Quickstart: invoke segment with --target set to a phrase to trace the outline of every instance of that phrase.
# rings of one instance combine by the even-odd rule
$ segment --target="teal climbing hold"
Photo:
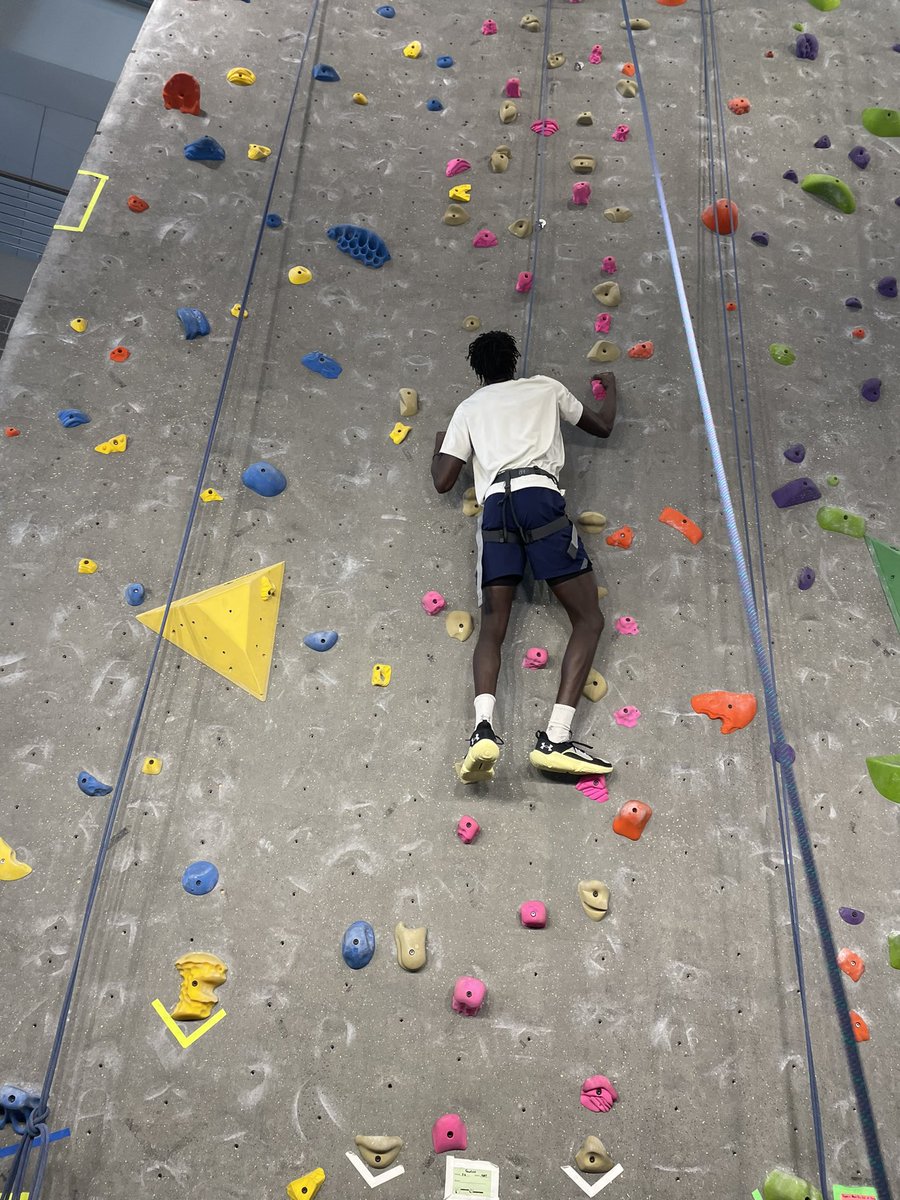
[[[881,137],[900,137],[900,111],[879,107],[870,107],[863,110],[861,119],[863,125],[868,132]]]
[[[866,542],[889,607],[898,630],[900,632],[900,549],[867,536]]]
[[[900,755],[885,755],[879,756],[867,757],[866,764],[870,779],[873,785],[880,794],[893,802],[900,803]]]
[[[782,365],[792,365],[796,359],[796,355],[788,345],[780,343],[772,343],[769,348],[770,354],[774,361]]]
[[[858,538],[865,538],[866,528],[866,519],[838,507],[825,505],[819,508],[817,512],[817,522],[823,530],[839,533]]]
[[[856,201],[855,196],[849,186],[837,177],[823,174],[813,173],[805,176],[800,184],[802,190],[817,197],[838,210],[846,214],[852,214],[856,209]]]

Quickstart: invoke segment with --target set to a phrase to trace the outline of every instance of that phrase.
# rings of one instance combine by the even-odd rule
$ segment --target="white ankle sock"
[[[575,713],[575,707],[558,704],[554,704],[550,719],[548,723],[546,732],[549,739],[554,742],[564,742],[571,739],[571,726]]]
[[[475,713],[475,721],[476,727],[481,721],[485,720],[492,724],[495,702],[495,696],[491,694],[483,693],[476,696],[474,701]]]

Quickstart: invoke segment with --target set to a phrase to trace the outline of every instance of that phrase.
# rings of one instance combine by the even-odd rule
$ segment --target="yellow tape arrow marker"
[[[52,229],[76,232],[83,232],[109,176],[101,173],[79,169],[76,174],[96,178],[98,182],[79,224],[71,225],[55,224]]]
[[[226,1016],[226,1010],[220,1010],[196,1029],[191,1035],[185,1035],[179,1026],[168,1012],[160,1000],[156,999],[152,1003],[152,1007],[181,1046],[186,1049]]]

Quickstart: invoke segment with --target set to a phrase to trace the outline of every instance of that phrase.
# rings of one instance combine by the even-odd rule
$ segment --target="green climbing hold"
[[[878,792],[887,799],[900,804],[900,755],[884,755],[886,756],[868,757],[866,761],[867,769],[872,783]]]
[[[804,28],[804,24],[800,22],[797,22],[792,25],[792,28],[794,31],[803,32]]]
[[[886,600],[898,630],[900,632],[900,550],[876,539],[867,537],[866,542],[874,563],[875,569],[883,588]]]
[[[878,107],[872,107],[862,110],[862,124],[868,132],[881,137],[900,137],[900,111]]]
[[[837,507],[831,506],[822,506],[817,512],[817,522],[823,530],[846,534],[853,537],[860,538],[865,537],[866,529],[866,522],[864,518]]]
[[[896,969],[900,969],[900,931],[892,931],[888,936],[889,961],[891,966]]]
[[[848,185],[838,178],[830,175],[813,173],[805,176],[800,185],[802,190],[817,197],[843,213],[852,214],[856,209],[856,202],[854,194]]]
[[[839,477],[836,475],[830,475],[826,477],[826,482],[828,486],[835,487],[839,485],[840,481]]]
[[[791,1174],[780,1170],[772,1170],[767,1176],[763,1186],[763,1194],[764,1200],[822,1200],[821,1192],[810,1184]]]
[[[770,354],[774,361],[782,365],[791,365],[796,361],[796,356],[792,349],[785,344],[779,343],[772,343],[769,348]]]
[[[829,12],[839,8],[842,0],[808,0],[812,7],[822,12]]]

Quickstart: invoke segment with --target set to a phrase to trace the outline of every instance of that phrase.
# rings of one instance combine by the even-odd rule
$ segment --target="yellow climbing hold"
[[[287,1185],[286,1192],[289,1200],[312,1200],[325,1180],[325,1172],[320,1167],[298,1178]]]
[[[448,195],[450,199],[458,202],[467,203],[471,200],[471,184],[461,184],[450,188]]]
[[[268,601],[276,597],[277,592],[275,586],[267,575],[263,575],[260,581],[260,596],[263,601]]]
[[[299,265],[290,269],[288,273],[289,280],[292,284],[299,285],[307,284],[312,281],[313,277],[312,272],[305,266]]]
[[[355,104],[363,106],[368,105],[368,99],[362,92],[353,93],[352,100]]]
[[[82,333],[86,331],[88,325],[84,317],[74,317],[69,323],[71,329],[77,333]]]
[[[271,148],[258,144],[250,143],[248,150],[248,158],[255,161],[264,160],[268,158],[272,152]]]
[[[14,881],[22,878],[31,873],[32,869],[28,864],[18,861],[15,850],[0,837],[0,881]]]
[[[95,446],[95,451],[107,455],[113,453],[124,453],[127,447],[127,435],[118,435],[110,439]]]
[[[211,487],[209,487],[201,492],[200,499],[205,503],[222,500],[222,496],[217,491]]]
[[[421,43],[417,41],[411,41],[403,50],[404,56],[411,59],[416,59],[421,55],[422,49]]]
[[[281,562],[175,601],[172,605],[163,635],[167,640],[261,701],[266,699],[285,564]],[[160,632],[164,605],[139,615],[138,620],[154,632]],[[264,602],[261,596],[261,581],[266,576],[278,590],[274,602]]]
[[[241,308],[240,303],[235,303],[230,310],[231,315],[236,318],[240,316],[241,312]],[[244,309],[243,312],[243,318],[245,319],[249,316],[248,310]]]
[[[228,71],[226,77],[229,83],[244,86],[250,86],[256,82],[256,77],[254,73],[251,69],[244,67],[235,67]]]
[[[78,573],[85,574],[93,574],[98,570],[98,566],[96,562],[87,558],[84,558],[78,562]]]
[[[387,687],[391,681],[392,669],[390,665],[386,664],[377,663],[373,666],[371,680],[373,686],[382,687]]]
[[[398,421],[393,428],[389,435],[390,439],[398,445],[404,441],[412,427],[403,423]]]
[[[162,768],[162,761],[159,757],[149,756],[144,759],[141,770],[144,775],[158,775]]]

